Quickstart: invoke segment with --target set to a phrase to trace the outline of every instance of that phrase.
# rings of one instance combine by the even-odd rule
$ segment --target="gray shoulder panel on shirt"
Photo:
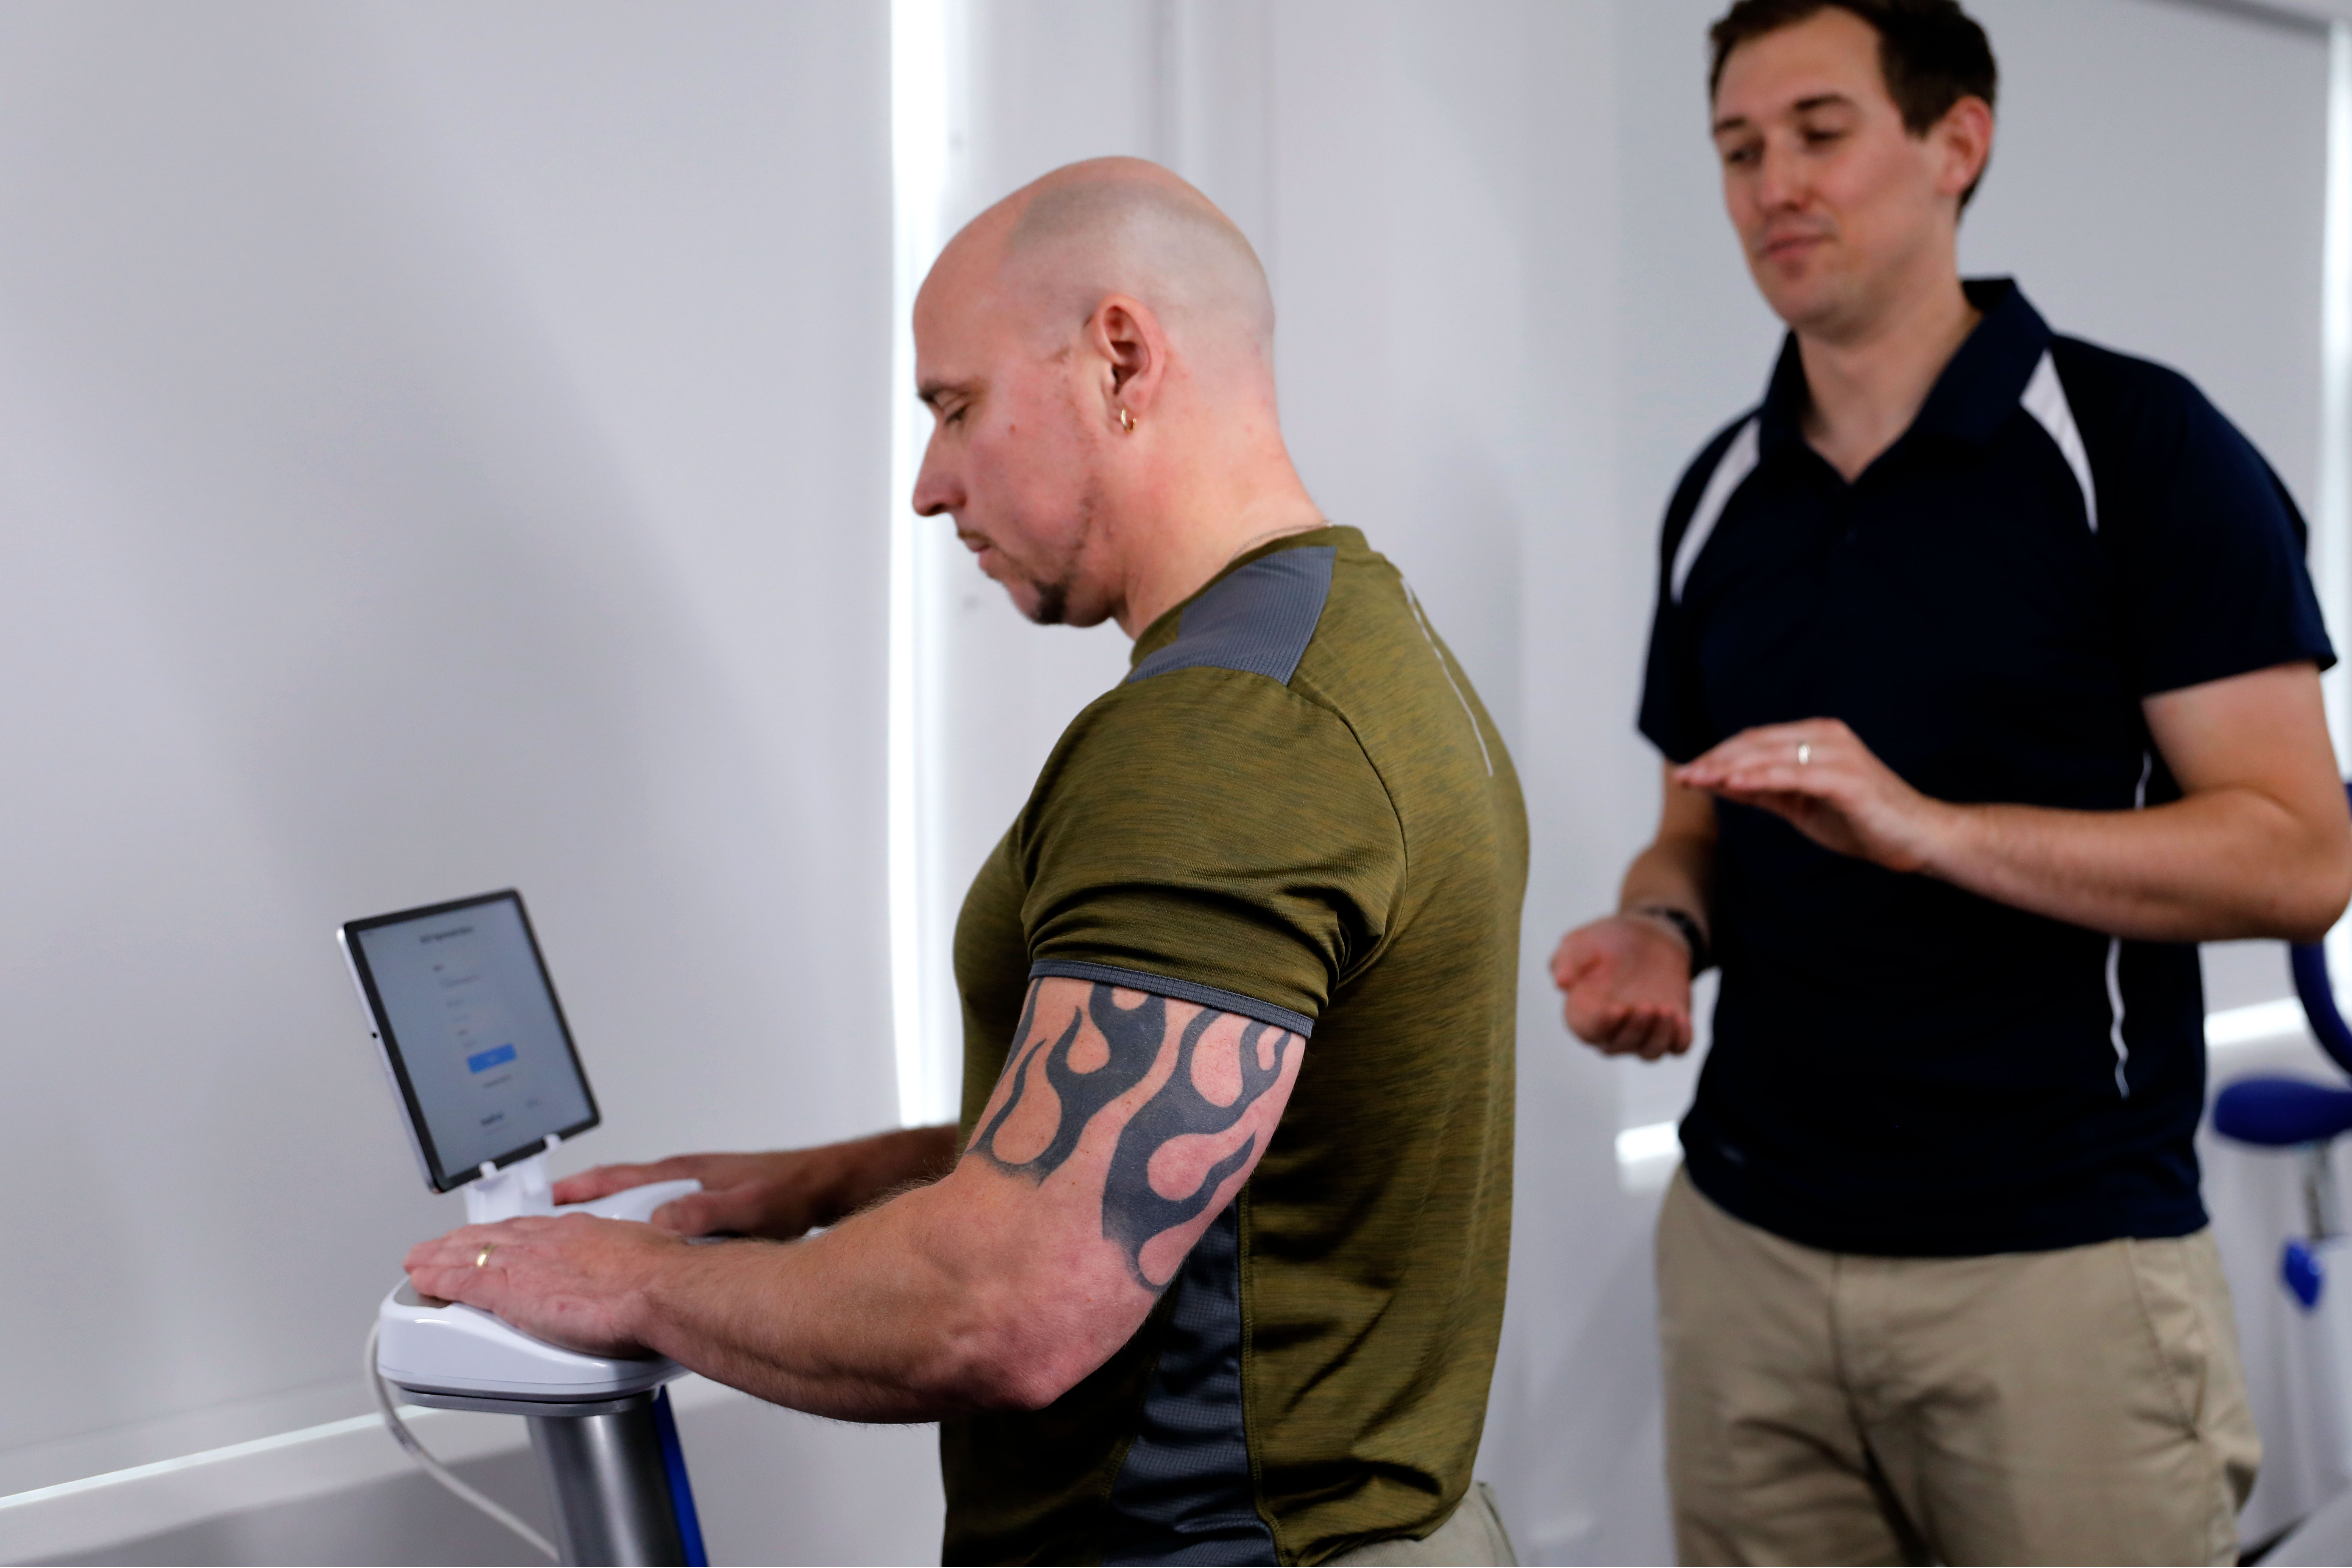
[[[1128,678],[1128,684],[1183,668],[1214,668],[1264,675],[1286,686],[1314,634],[1331,586],[1337,547],[1323,544],[1283,550],[1240,568],[1199,595],[1181,614],[1176,639],[1141,661]]]

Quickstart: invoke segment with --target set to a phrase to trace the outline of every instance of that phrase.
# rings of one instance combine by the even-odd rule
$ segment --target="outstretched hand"
[[[1842,720],[1818,719],[1743,731],[1674,772],[1675,782],[1728,801],[1772,811],[1822,847],[1900,872],[1918,871],[1931,861],[1954,808],[1918,793],[1875,756]]]
[[[1634,1055],[1649,1060],[1686,1050],[1692,1042],[1690,952],[1685,943],[1661,922],[1641,916],[1614,915],[1580,928],[1565,936],[1552,960],[1553,978],[1565,994],[1566,1023],[1578,1037],[1608,1055]]]
[[[790,1240],[833,1218],[824,1200],[831,1172],[820,1157],[824,1151],[788,1151],[755,1153],[710,1153],[677,1156],[647,1163],[604,1165],[557,1182],[552,1196],[559,1205],[589,1202],[631,1187],[688,1177],[702,1182],[704,1191],[677,1198],[656,1210],[649,1219],[656,1227],[685,1237],[728,1233]]]

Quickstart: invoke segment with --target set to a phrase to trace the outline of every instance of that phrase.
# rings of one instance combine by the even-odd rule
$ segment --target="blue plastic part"
[[[2290,949],[2290,967],[2295,989],[2315,1038],[2333,1060],[2348,1073],[2352,1073],[2352,1027],[2347,1026],[2334,998],[2323,948],[2317,944],[2294,944]],[[2347,782],[2347,795],[2352,795],[2352,782]]]
[[[2352,1027],[2347,1026],[2336,1004],[2327,973],[2324,949],[2316,944],[2297,944],[2290,948],[2290,967],[2295,989],[2314,1035],[2329,1057],[2348,1072],[2352,1072]]]
[[[2303,1240],[2292,1239],[2285,1244],[2281,1265],[2282,1279],[2303,1310],[2307,1312],[2315,1310],[2325,1288],[2326,1271],[2319,1257]]]
[[[2213,1106],[2213,1126],[2218,1132],[2235,1141],[2263,1147],[2281,1148],[2327,1142],[2352,1129],[2352,1089],[2335,1088],[2294,1078],[2258,1076],[2235,1080],[2221,1090]]]
[[[655,1419],[672,1498],[674,1511],[688,1568],[709,1568],[690,1483],[667,1387],[656,1390],[654,1405]]]

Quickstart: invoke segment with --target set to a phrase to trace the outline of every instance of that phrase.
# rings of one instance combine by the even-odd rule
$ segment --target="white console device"
[[[651,1184],[579,1205],[554,1205],[544,1160],[562,1140],[599,1124],[600,1117],[518,893],[511,890],[346,923],[338,935],[425,1181],[436,1193],[463,1188],[468,1224],[530,1215],[584,1214],[642,1222],[666,1203],[701,1188],[692,1180]],[[538,1340],[478,1308],[421,1297],[404,1279],[379,1307],[377,1365],[383,1378],[415,1395],[572,1404],[615,1399],[644,1392],[683,1374],[667,1358],[624,1359],[583,1355]]]

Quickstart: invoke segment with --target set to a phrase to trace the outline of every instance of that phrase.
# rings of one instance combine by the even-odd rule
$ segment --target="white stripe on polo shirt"
[[[1680,603],[1690,574],[1736,490],[1758,465],[1760,454],[1760,414],[1744,422],[1717,461],[1677,547],[1670,578],[1670,598]],[[2097,500],[2086,451],[2050,353],[2046,349],[2021,395],[2021,405],[2046,429],[2075,479],[2083,499],[2086,521],[2093,533],[2098,531]]]
[[[2021,405],[2045,428],[2070,468],[2080,489],[2087,524],[2094,534],[2099,530],[2096,495],[2084,442],[2073,416],[2051,353],[2045,350],[2021,396]],[[2104,978],[2110,1008],[2109,1039],[2115,1058],[2114,1079],[2119,1097],[2128,1099],[2131,1093],[2127,1069],[2130,1053],[2125,1038],[2126,1006],[2120,980],[2121,938],[2111,937],[2105,957]],[[2134,810],[2144,809],[2154,757],[2144,753],[2142,772],[2135,793]]]
[[[1688,575],[1735,491],[1759,463],[1760,416],[1751,416],[1741,426],[1718,460],[1678,545],[1670,579],[1670,596],[1678,605]]]
[[[2052,353],[2046,349],[2021,395],[2021,404],[2047,431],[2073,472],[2080,489],[2090,530],[2095,533],[2099,530],[2097,502],[2086,451],[2060,381]]]
[[[2129,1099],[2131,1091],[2127,1073],[2130,1053],[2124,1036],[2125,1004],[2120,979],[2121,937],[2111,937],[2105,962],[2105,980],[2111,1011],[2110,1041],[2115,1057],[2114,1080],[2120,1098]],[[2144,752],[2142,769],[2135,793],[2134,810],[2144,809],[2154,761],[2152,753]]]

